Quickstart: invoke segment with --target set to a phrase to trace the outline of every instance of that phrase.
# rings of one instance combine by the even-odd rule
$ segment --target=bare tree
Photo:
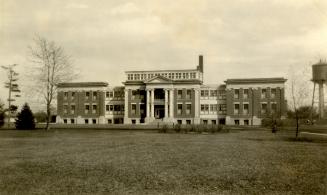
[[[312,83],[310,81],[310,67],[299,68],[298,66],[295,70],[295,68],[291,67],[290,69],[289,78],[288,82],[289,100],[292,115],[291,113],[290,115],[295,119],[296,123],[296,138],[297,138],[299,134],[300,120],[301,119],[305,117],[305,112],[303,111],[303,107],[310,106],[310,95],[311,87],[310,87]]]
[[[37,36],[34,40],[34,45],[29,47],[30,54],[31,60],[36,66],[34,72],[33,79],[35,82],[35,87],[34,87],[41,96],[42,102],[45,104],[47,117],[46,118],[46,125],[45,129],[48,131],[51,118],[51,106],[56,96],[57,88],[57,84],[63,82],[71,81],[76,75],[74,72],[70,56],[66,55],[63,48],[55,44],[55,42],[46,39],[42,37]]]

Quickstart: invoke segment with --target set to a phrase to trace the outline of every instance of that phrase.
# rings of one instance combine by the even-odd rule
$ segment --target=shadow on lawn
[[[287,142],[295,142],[312,143],[326,143],[327,145],[327,139],[325,138],[320,138],[314,137],[316,138],[308,137],[297,137],[299,138],[283,136],[282,137],[266,138],[245,138],[246,140],[258,142],[280,142],[278,141]]]

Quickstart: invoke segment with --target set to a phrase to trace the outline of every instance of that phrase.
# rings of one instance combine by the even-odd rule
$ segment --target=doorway
[[[155,105],[154,108],[154,116],[156,119],[160,119],[164,118],[164,105]]]

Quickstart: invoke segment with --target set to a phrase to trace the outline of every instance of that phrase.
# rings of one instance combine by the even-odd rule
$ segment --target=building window
[[[207,125],[208,124],[208,120],[203,120],[203,124]]]
[[[239,98],[239,89],[234,89],[234,98],[237,99]]]
[[[249,112],[249,104],[243,104],[243,114],[247,115]]]
[[[239,114],[239,104],[234,104],[234,114]]]
[[[226,104],[219,104],[219,114],[226,114]]]
[[[182,99],[182,90],[178,90],[177,93],[177,97],[178,99]]]
[[[90,109],[90,106],[89,105],[85,105],[85,114],[88,114]]]
[[[186,104],[186,115],[190,115],[191,113],[191,104]]]
[[[240,121],[238,120],[234,120],[234,124],[236,125],[240,125]]]
[[[65,114],[69,113],[68,112],[68,105],[64,105],[63,108],[64,115]]]
[[[112,112],[114,111],[114,105],[109,105],[109,111]]]
[[[180,126],[182,124],[182,120],[177,120],[177,122]]]
[[[90,94],[90,92],[85,92],[85,97],[88,101]]]
[[[75,108],[76,106],[75,105],[71,105],[71,114],[75,114]]]
[[[132,124],[136,124],[136,120],[134,118],[132,121]]]
[[[261,114],[266,114],[267,112],[267,103],[262,103],[261,106]]]
[[[182,115],[182,104],[178,104],[177,107],[177,115]]]
[[[96,100],[97,98],[97,92],[93,92],[93,100]]]
[[[275,98],[276,96],[276,88],[272,88],[271,91],[271,98]]]
[[[249,125],[249,120],[244,120],[244,125]]]
[[[109,112],[109,105],[106,105],[106,111]]]
[[[92,112],[94,115],[97,111],[97,105],[92,105]]]
[[[216,120],[212,120],[211,123],[212,125],[216,125]]]
[[[191,99],[191,90],[187,90],[186,93],[186,99]]]
[[[74,124],[75,123],[75,119],[71,119],[71,124]]]
[[[132,94],[131,99],[134,100],[136,99],[137,91],[138,90],[132,90]]]
[[[108,119],[108,124],[112,124],[112,119]]]
[[[75,98],[75,92],[71,92],[71,99],[74,100]]]
[[[210,107],[210,112],[211,114],[215,114],[217,111],[217,104],[211,104]]]
[[[209,114],[209,105],[207,104],[201,104],[201,114]]]
[[[140,106],[140,114],[143,115],[145,114],[145,104],[141,103]]]
[[[67,100],[68,96],[68,92],[64,92],[64,99]]]
[[[190,125],[191,124],[191,120],[186,120],[186,124]]]
[[[87,119],[84,120],[86,125],[87,124],[89,123],[89,120]]]
[[[243,89],[243,99],[248,99],[249,90],[247,89]]]
[[[131,114],[136,115],[136,104],[131,104]]]
[[[261,89],[261,98],[267,98],[267,89]]]
[[[217,97],[217,90],[210,90],[210,97]]]
[[[64,124],[67,124],[67,119],[64,119]]]
[[[277,113],[277,104],[275,103],[271,103],[271,113],[273,114]]]
[[[92,123],[94,124],[98,123],[96,121],[96,119],[92,119]]]
[[[121,112],[124,112],[124,105],[121,105]]]
[[[218,99],[226,99],[226,91],[224,90],[218,90]]]

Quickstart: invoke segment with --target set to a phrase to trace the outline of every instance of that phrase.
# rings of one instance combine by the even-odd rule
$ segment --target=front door
[[[159,119],[164,118],[164,106],[158,106],[160,105],[156,106],[155,105],[155,109],[154,112],[155,110],[154,114],[156,119]]]

